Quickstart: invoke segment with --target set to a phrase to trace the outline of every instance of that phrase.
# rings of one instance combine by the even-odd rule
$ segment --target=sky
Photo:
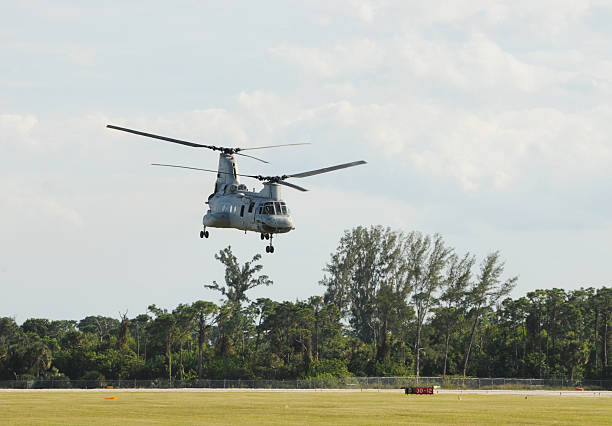
[[[79,319],[92,314],[114,316],[143,314],[151,303],[168,309],[200,299],[218,302],[221,296],[203,285],[223,281],[225,271],[213,255],[229,245],[242,264],[261,252],[261,265],[275,285],[250,291],[250,296],[292,301],[323,293],[323,270],[345,229],[380,224],[404,232],[440,233],[458,253],[473,252],[479,260],[492,251],[500,250],[507,276],[519,276],[514,298],[536,289],[610,286],[612,239],[612,25],[612,2],[595,0],[520,0],[388,1],[360,0],[227,2],[187,1],[76,2],[59,0],[3,2],[0,25],[0,316],[12,316],[20,323],[28,318]],[[105,129],[108,123],[206,144],[247,147],[309,141],[312,145],[259,151],[270,164],[239,157],[238,168],[241,173],[273,175],[299,172],[362,159],[369,164],[298,181],[309,193],[283,188],[283,196],[292,212],[296,230],[274,238],[275,254],[266,254],[258,234],[211,228],[209,240],[199,240],[204,204],[214,185],[214,174],[149,166],[157,162],[216,169],[218,154]],[[262,188],[258,181],[242,180],[251,188]]]

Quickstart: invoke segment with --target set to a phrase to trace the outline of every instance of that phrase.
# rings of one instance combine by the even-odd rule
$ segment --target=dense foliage
[[[414,232],[406,234],[379,227],[357,228],[345,232],[324,270],[324,295],[301,301],[249,300],[247,293],[252,288],[273,283],[261,272],[260,255],[241,266],[229,246],[215,257],[226,266],[225,283],[208,286],[222,295],[222,304],[199,300],[170,311],[150,304],[148,312],[129,319],[126,314],[117,319],[92,315],[78,321],[31,318],[19,326],[11,317],[0,318],[0,379],[68,376],[73,379],[126,378],[222,379],[331,377],[338,376],[468,375],[486,377],[565,377],[575,381],[584,378],[611,378],[610,339],[612,324],[612,288],[569,290],[557,289],[537,290],[517,299],[508,298],[517,278],[503,278],[504,266],[497,251],[478,262],[472,254],[459,255],[437,235],[429,236]]]

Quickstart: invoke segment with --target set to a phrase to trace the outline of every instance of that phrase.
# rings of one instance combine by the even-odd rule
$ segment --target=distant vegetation
[[[146,379],[150,378],[273,379],[350,376],[462,375],[486,377],[564,377],[571,380],[612,378],[609,352],[612,323],[612,288],[570,290],[537,290],[517,299],[508,297],[518,278],[504,276],[504,265],[497,251],[480,260],[469,254],[458,254],[437,235],[429,236],[414,232],[407,234],[380,227],[359,227],[345,232],[327,265],[321,281],[325,294],[300,301],[249,300],[248,290],[273,283],[263,272],[259,254],[242,265],[228,247],[215,256],[226,268],[224,283],[207,286],[219,292],[224,302],[197,301],[168,310],[151,304],[147,312],[134,317],[87,316],[79,321],[30,318],[20,326],[10,317],[0,318],[0,380],[32,378],[67,377],[74,379]]]

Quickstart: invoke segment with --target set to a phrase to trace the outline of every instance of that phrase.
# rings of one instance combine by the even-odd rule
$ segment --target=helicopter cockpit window
[[[273,203],[269,202],[264,205],[264,210],[263,212],[264,214],[273,215],[275,214],[274,207]]]
[[[264,204],[263,209],[263,214],[274,215],[287,215],[288,211],[285,202],[268,202]]]
[[[287,215],[287,208],[285,202],[275,202],[274,204],[275,210],[275,214],[280,215]]]

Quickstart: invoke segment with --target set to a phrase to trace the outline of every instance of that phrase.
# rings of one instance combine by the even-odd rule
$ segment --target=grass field
[[[442,394],[430,396],[405,395],[400,393],[369,392],[339,393],[330,392],[316,393],[186,393],[182,392],[160,393],[41,392],[21,393],[0,392],[0,424],[142,424],[146,423],[169,424],[251,424],[255,423],[276,424],[449,424],[492,424],[496,423],[531,424],[610,424],[612,420],[612,399],[605,398],[533,396],[511,395],[462,395]],[[118,400],[105,400],[105,396],[117,395]]]

